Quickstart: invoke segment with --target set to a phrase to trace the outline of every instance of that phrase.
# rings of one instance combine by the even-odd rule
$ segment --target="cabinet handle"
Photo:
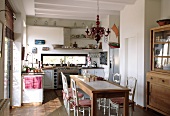
[[[150,79],[152,80],[154,78],[151,77]]]
[[[162,82],[165,82],[163,79]]]

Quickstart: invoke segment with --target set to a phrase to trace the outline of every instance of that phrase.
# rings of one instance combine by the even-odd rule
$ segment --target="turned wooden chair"
[[[130,113],[131,116],[133,116],[134,106],[135,104],[134,99],[136,87],[137,79],[134,77],[129,77],[127,78],[126,87],[128,88],[132,91],[129,92],[129,107],[131,108]],[[119,116],[120,112],[120,108],[123,108],[124,98],[125,97],[115,97],[117,98],[113,98],[109,99],[109,116],[111,115],[111,108],[115,109],[116,111],[117,116]]]
[[[114,82],[120,85],[121,79],[121,74],[117,73],[116,72],[113,76],[113,82]]]
[[[74,112],[74,116],[79,116],[79,113],[81,112],[78,112],[83,110],[83,116],[84,116],[85,112],[84,112],[87,108],[89,111],[89,116],[90,116],[91,111],[90,113],[91,109],[91,100],[87,99],[79,100],[78,96],[78,92],[76,87],[76,83],[72,78],[71,81],[72,88],[73,98],[73,103],[72,101]]]
[[[70,104],[71,101],[72,103],[72,98],[73,96],[71,88],[68,88],[68,85],[66,76],[61,72],[62,78],[63,88],[63,92],[62,90],[63,94],[63,99],[64,105],[68,114],[68,116],[70,116],[70,110],[72,110],[74,109],[71,109]],[[84,95],[83,94],[79,92],[78,95],[78,97],[83,99]]]
[[[105,113],[107,108],[109,108],[108,101],[110,99],[103,98],[99,98],[98,102],[100,103],[98,103],[99,109],[100,111],[100,107],[101,107],[105,108],[103,109],[104,111],[104,115]],[[114,82],[120,85],[121,79],[121,74],[117,73],[116,72],[113,76],[113,82]],[[108,80],[109,80],[109,78],[105,79]]]

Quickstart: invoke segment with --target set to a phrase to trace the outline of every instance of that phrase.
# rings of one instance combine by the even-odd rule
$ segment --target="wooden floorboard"
[[[44,91],[44,100],[42,105],[36,106],[23,106],[19,108],[14,108],[10,110],[10,116],[67,116],[67,114],[65,108],[63,104],[62,94],[61,90],[53,90],[49,89],[45,90]],[[133,116],[162,116],[162,115],[152,110],[147,111],[140,107],[136,107],[135,105],[135,112],[134,110]],[[106,114],[104,115],[103,110],[103,108],[100,109],[102,110],[98,110],[98,111],[100,115],[98,116],[104,116],[108,116],[108,109],[106,109]],[[86,113],[85,115],[88,116],[88,112],[86,110],[85,114]],[[73,116],[73,112],[71,112],[71,116]]]

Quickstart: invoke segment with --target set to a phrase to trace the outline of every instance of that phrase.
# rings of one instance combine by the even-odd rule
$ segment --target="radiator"
[[[10,104],[9,99],[0,99],[0,116],[10,116]]]

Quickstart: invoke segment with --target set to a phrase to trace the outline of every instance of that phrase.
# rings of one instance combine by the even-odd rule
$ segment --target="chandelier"
[[[92,27],[89,32],[88,27],[86,31],[85,31],[87,35],[87,36],[91,36],[93,38],[97,41],[97,44],[100,40],[102,36],[103,38],[103,35],[107,37],[109,34],[110,33],[109,28],[108,28],[107,32],[106,29],[104,27],[100,27],[99,14],[99,1],[97,0],[97,16],[96,27]]]

